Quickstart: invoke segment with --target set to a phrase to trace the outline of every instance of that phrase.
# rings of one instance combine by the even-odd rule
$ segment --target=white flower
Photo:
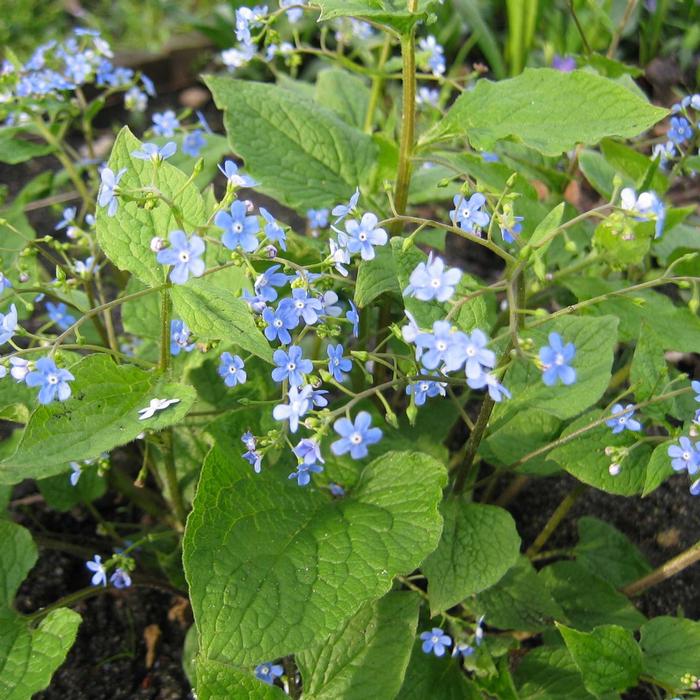
[[[178,403],[181,399],[152,399],[148,407],[138,410],[139,416],[139,420],[145,420],[154,416],[156,412],[165,409],[171,405]]]

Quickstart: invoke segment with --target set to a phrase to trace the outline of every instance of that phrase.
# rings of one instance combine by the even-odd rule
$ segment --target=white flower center
[[[686,451],[682,453],[681,457],[683,461],[690,461],[691,457],[691,456],[690,452]]]
[[[237,223],[234,223],[232,228],[233,232],[239,234],[243,232],[243,224],[239,222],[235,222]]]
[[[362,443],[363,439],[361,434],[357,432],[355,432],[349,438],[352,443],[358,445]]]
[[[565,360],[564,356],[560,353],[557,353],[555,359],[555,363],[556,365],[561,366],[565,364]]]
[[[473,345],[469,345],[466,349],[466,353],[468,357],[474,357],[476,354],[476,349]]]
[[[432,278],[430,282],[430,286],[436,289],[440,287],[441,285],[441,279],[438,277],[434,277],[436,278]]]
[[[54,385],[58,383],[59,381],[58,376],[54,374],[50,374],[47,376],[47,380],[49,384]]]
[[[183,251],[179,253],[179,259],[182,263],[186,263],[189,261],[190,257],[189,253],[185,251]]]
[[[621,416],[623,417],[618,418],[618,423],[621,424],[625,424],[627,419],[627,417],[625,416]]]
[[[303,310],[305,306],[304,302],[300,300],[296,300],[298,301],[295,301],[295,308],[301,310]]]
[[[237,370],[238,371],[236,367],[234,365],[230,365],[228,369],[228,372],[231,374],[236,374]]]
[[[296,368],[296,364],[293,362],[289,362],[287,365],[287,370],[290,372],[294,371]]]
[[[367,233],[365,232],[360,232],[358,236],[358,237],[361,242],[365,242],[367,239]]]
[[[275,319],[273,323],[273,325],[277,328],[281,328],[283,324],[282,320],[280,319]]]
[[[419,385],[421,391],[423,392],[427,392],[429,388],[430,385],[426,382],[424,382]]]
[[[447,343],[444,341],[437,341],[436,343],[436,347],[440,352],[444,352],[447,348]]]

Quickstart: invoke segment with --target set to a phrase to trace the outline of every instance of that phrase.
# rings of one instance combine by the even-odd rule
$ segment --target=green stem
[[[108,590],[108,588],[99,586],[91,586],[74,592],[63,597],[51,604],[25,617],[30,622],[41,619],[53,611],[60,608],[70,606],[85,599],[99,595]]]
[[[366,134],[371,134],[373,130],[374,115],[376,111],[384,82],[383,75],[378,74],[373,77],[371,91],[365,118],[363,130]],[[392,40],[391,36],[387,34],[378,60],[378,69],[382,72],[390,53]]]
[[[580,496],[586,488],[584,484],[579,484],[562,500],[532,544],[526,551],[526,556],[531,559],[538,554],[557,528],[568,514]]]
[[[464,460],[458,470],[457,474],[453,487],[453,494],[457,495],[461,494],[468,479],[471,475],[472,469],[478,448],[486,430],[495,402],[487,395],[482,404],[474,429],[470,434],[466,447],[466,451]]]
[[[607,53],[607,58],[612,59],[617,51],[623,32],[637,4],[637,0],[628,0],[624,13],[619,25],[616,29]]]
[[[161,372],[165,373],[168,371],[171,357],[170,343],[171,337],[171,316],[170,297],[168,287],[162,289],[161,294],[161,331],[160,354],[160,361],[159,365]]]
[[[174,447],[172,428],[169,428],[163,433],[165,442],[164,456],[166,481],[174,512],[180,524],[184,526],[187,516],[186,509],[178,481],[175,462]]]

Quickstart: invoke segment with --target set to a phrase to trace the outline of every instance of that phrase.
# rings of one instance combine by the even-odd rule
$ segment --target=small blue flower
[[[9,311],[5,314],[0,313],[0,345],[1,345],[11,340],[17,328],[18,322],[18,316],[16,306],[12,304]]]
[[[190,352],[195,348],[195,343],[190,343],[191,331],[183,320],[173,319],[171,322],[171,340],[170,347],[172,356],[177,356],[181,351]]]
[[[206,140],[201,129],[196,129],[183,137],[182,147],[182,151],[187,155],[194,158],[198,157],[201,151],[206,145]]]
[[[415,343],[425,351],[421,356],[421,361],[424,367],[429,370],[434,370],[446,360],[448,353],[454,349],[455,334],[451,325],[448,321],[435,321],[433,325],[433,333],[419,333],[415,339]],[[460,365],[454,362],[455,367]]]
[[[273,354],[273,360],[276,366],[272,373],[272,377],[274,381],[279,382],[286,380],[293,386],[299,386],[303,384],[305,375],[313,371],[313,365],[311,360],[303,358],[301,346],[291,345],[287,353],[282,349],[277,349]]]
[[[679,445],[669,445],[667,452],[668,456],[672,458],[671,466],[676,471],[687,471],[690,476],[697,473],[700,468],[700,446],[697,442],[694,446],[688,437],[683,436],[679,440]]]
[[[328,400],[324,397],[329,391],[322,389],[316,389],[311,392],[311,399],[314,406],[320,408],[325,408],[328,404]]]
[[[71,473],[69,479],[71,486],[75,487],[79,481],[82,471],[80,464],[78,462],[73,461],[68,464],[71,469]]]
[[[257,185],[258,183],[248,176],[240,172],[237,164],[231,160],[226,160],[223,165],[224,166],[218,165],[219,169],[225,176],[229,184],[234,187],[240,187],[251,188]]]
[[[689,491],[691,495],[696,496],[700,495],[700,479],[698,479],[693,482],[689,488]]]
[[[257,450],[257,443],[256,439],[251,432],[248,431],[242,435],[241,440],[246,445],[247,451],[242,456],[245,460],[249,462],[253,468],[255,473],[260,473],[262,466],[262,455]]]
[[[107,586],[107,576],[105,566],[102,564],[101,555],[94,555],[94,560],[86,562],[86,566],[93,574],[91,580],[91,585],[96,586],[102,585]]]
[[[544,382],[547,386],[554,386],[559,379],[564,385],[570,385],[576,382],[576,371],[570,365],[576,354],[576,349],[573,343],[568,343],[564,345],[563,340],[558,333],[554,332],[549,334],[549,346],[542,347],[539,351],[539,358],[543,368],[543,373],[542,377]]]
[[[493,401],[498,403],[505,398],[510,399],[511,395],[510,391],[504,387],[492,373],[488,372],[482,372],[478,377],[469,377],[466,382],[470,388],[477,389],[487,388],[490,396]]]
[[[60,401],[66,401],[71,395],[71,389],[68,382],[74,380],[74,376],[66,369],[59,369],[55,363],[51,358],[46,357],[37,360],[35,370],[28,373],[25,379],[26,384],[30,387],[41,387],[38,397],[39,403],[44,405],[50,403],[57,398]]]
[[[341,315],[342,311],[341,307],[337,305],[338,299],[338,295],[330,289],[324,293],[320,299],[323,309],[325,315],[336,318]]]
[[[229,387],[233,387],[239,384],[244,384],[247,379],[247,374],[244,368],[244,361],[237,355],[232,355],[228,352],[223,352],[220,357],[220,365],[218,369],[219,375],[224,378],[225,384]]]
[[[277,299],[278,294],[275,288],[286,285],[289,280],[289,276],[283,273],[277,272],[282,266],[278,264],[272,266],[258,276],[254,283],[254,289],[255,293],[259,299],[265,302],[272,302]]]
[[[165,160],[173,155],[177,149],[177,145],[173,140],[160,147],[153,143],[143,143],[141,148],[131,152],[131,156],[140,160],[150,160],[156,163]]]
[[[296,479],[299,486],[305,486],[309,484],[311,479],[310,473],[319,473],[323,472],[323,467],[316,464],[308,464],[302,463],[297,466],[297,470],[291,473],[288,478],[291,479]]]
[[[427,398],[431,398],[439,396],[446,396],[445,385],[446,384],[427,378],[406,386],[406,395],[413,395],[416,406],[423,406]]]
[[[170,138],[174,136],[176,130],[180,125],[179,121],[176,116],[174,111],[168,110],[162,113],[155,113],[153,116],[153,130],[157,135]]]
[[[452,644],[452,640],[450,636],[445,634],[441,628],[433,628],[429,633],[428,631],[421,633],[420,638],[423,642],[422,647],[422,651],[427,654],[433,653],[436,657],[440,657],[444,656],[446,649]]]
[[[284,671],[282,666],[278,664],[266,663],[258,665],[255,669],[255,674],[256,678],[269,685],[273,684],[275,680],[283,675]]]
[[[552,68],[561,72],[567,73],[575,70],[577,66],[576,61],[573,57],[563,57],[555,54],[552,60]]]
[[[329,483],[328,487],[332,495],[338,498],[345,496],[345,489],[341,485],[334,483]]]
[[[173,266],[169,276],[171,281],[176,284],[185,284],[190,276],[199,277],[205,272],[205,264],[201,257],[205,250],[205,244],[202,238],[194,234],[188,239],[183,231],[177,230],[169,234],[170,247],[163,249],[157,253],[157,261],[161,264]]]
[[[694,392],[696,392],[697,395],[694,397],[696,401],[700,402],[700,381],[693,380],[691,383],[691,387]]]
[[[462,642],[460,642],[455,644],[454,649],[453,647],[452,657],[460,656],[464,658],[468,657],[474,654],[476,650],[472,646]]]
[[[348,203],[335,206],[332,210],[331,214],[336,217],[335,223],[336,225],[354,211],[357,206],[360,195],[359,186],[351,197]]]
[[[291,342],[291,336],[289,331],[297,327],[299,322],[298,316],[294,312],[290,305],[280,303],[276,310],[266,306],[262,313],[263,320],[267,325],[264,331],[266,338],[270,341],[278,340],[285,345]]]
[[[617,403],[611,408],[612,418],[606,421],[606,425],[612,428],[612,433],[617,434],[625,430],[635,431],[640,431],[642,426],[638,421],[633,419],[635,411],[632,404],[627,404],[624,408],[621,404]],[[622,414],[623,410],[626,413]]]
[[[47,312],[50,319],[60,330],[65,331],[76,321],[75,317],[70,314],[65,303],[61,303],[55,304],[51,302],[47,302],[46,305]]]
[[[125,569],[121,568],[117,568],[110,576],[110,582],[115,588],[120,589],[128,588],[132,585],[132,581],[130,575]]]
[[[360,459],[366,457],[368,453],[368,446],[380,441],[383,434],[380,428],[371,427],[372,417],[367,411],[362,411],[357,414],[354,424],[350,419],[344,417],[336,420],[333,427],[335,432],[342,437],[331,444],[331,451],[337,456],[349,453],[353,459]]]
[[[55,226],[55,230],[60,230],[68,227],[74,225],[77,212],[77,207],[68,207],[63,210],[62,218],[60,222]]]
[[[693,130],[688,120],[683,117],[671,117],[670,122],[670,127],[667,134],[668,138],[675,144],[679,145],[691,139],[693,135]]]
[[[512,244],[522,231],[522,226],[521,222],[525,219],[521,216],[505,216],[501,218],[500,225],[501,234],[505,243]]]
[[[309,227],[313,230],[319,230],[327,227],[329,222],[329,209],[309,209],[307,212],[307,218]]]
[[[265,234],[270,241],[274,243],[278,243],[283,251],[286,251],[286,233],[266,208],[260,206],[259,210],[266,222],[265,229]]]
[[[308,438],[303,438],[292,450],[302,464],[315,464],[318,462],[324,463],[325,461],[321,454],[319,443],[315,440]]]
[[[352,367],[352,359],[343,357],[344,349],[342,344],[336,345],[328,345],[327,352],[329,358],[328,367],[328,371],[338,383],[342,383],[347,377],[346,373],[351,371]]]
[[[486,151],[481,152],[481,157],[484,162],[489,163],[499,162],[500,158],[497,153]]]
[[[278,404],[273,410],[273,417],[279,421],[288,421],[290,430],[293,433],[297,432],[299,424],[299,419],[305,415],[311,409],[313,390],[311,386],[307,385],[300,389],[294,386],[289,389],[288,396],[289,404]]]
[[[459,227],[466,232],[474,233],[478,229],[486,227],[490,220],[489,215],[481,210],[486,202],[485,196],[480,193],[475,193],[467,200],[463,195],[459,194],[455,195],[453,200],[455,209],[450,212],[450,217],[454,225]]]
[[[109,167],[104,167],[100,173],[101,182],[98,194],[98,206],[103,207],[107,207],[107,212],[108,216],[112,217],[116,214],[118,207],[118,201],[115,192],[120,180],[127,171],[125,167],[115,174]]]
[[[445,302],[451,298],[462,276],[462,272],[458,268],[445,269],[444,261],[439,257],[433,258],[431,251],[426,262],[419,263],[410,275],[409,284],[403,292],[404,296],[412,296],[422,301],[429,301],[434,299],[440,302]]]
[[[0,293],[6,289],[13,287],[12,283],[8,277],[4,273],[0,272]]]
[[[475,642],[477,646],[481,646],[484,636],[483,623],[486,615],[481,615],[478,619],[475,628],[474,632]]]
[[[229,212],[222,211],[217,213],[214,220],[215,225],[224,230],[222,242],[228,249],[233,250],[240,247],[246,252],[254,252],[258,246],[257,233],[261,230],[256,216],[247,216],[247,206],[241,201],[234,201]]]
[[[435,76],[442,76],[445,72],[446,66],[443,47],[438,43],[433,35],[430,35],[426,38],[421,38],[418,42],[419,49],[427,54],[427,64]]]
[[[345,227],[347,234],[347,248],[350,253],[354,254],[359,252],[363,260],[372,260],[375,256],[374,246],[382,246],[386,244],[388,240],[388,235],[384,229],[377,227],[378,219],[376,215],[372,213],[365,213],[362,217],[361,221],[354,220],[350,220],[345,223]]]
[[[314,297],[309,296],[308,292],[305,289],[297,288],[292,290],[292,298],[283,300],[282,304],[288,307],[297,317],[297,319],[303,319],[307,325],[312,325],[319,321],[319,315],[324,311],[320,300]]]
[[[637,196],[636,192],[631,188],[625,188],[620,192],[621,204],[621,208],[635,216],[637,221],[655,221],[655,238],[659,238],[662,234],[665,226],[666,211],[662,200],[652,191],[643,192]]]
[[[351,299],[349,302],[351,309],[347,311],[345,315],[346,319],[352,323],[353,329],[353,334],[355,338],[359,337],[359,323],[360,319],[358,310]]]

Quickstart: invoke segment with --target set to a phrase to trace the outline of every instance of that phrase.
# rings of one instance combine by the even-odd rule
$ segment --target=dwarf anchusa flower
[[[380,428],[371,427],[372,419],[371,415],[366,411],[362,411],[357,414],[354,423],[345,416],[336,420],[333,426],[340,438],[331,444],[331,451],[337,456],[349,453],[353,459],[361,459],[367,456],[369,446],[380,441],[383,434]]]
[[[115,216],[118,208],[118,200],[116,194],[116,190],[121,179],[128,169],[124,168],[115,174],[109,167],[104,167],[100,173],[101,184],[98,193],[98,206],[103,207],[107,207],[107,215],[111,217]]]
[[[354,212],[357,206],[359,200],[360,194],[359,188],[356,188],[356,190],[351,197],[347,204],[342,204],[335,206],[332,210],[331,214],[336,217],[335,223],[336,225],[350,214]]]
[[[310,359],[303,358],[302,353],[302,348],[293,344],[287,351],[280,349],[276,350],[273,354],[273,361],[276,366],[272,373],[272,377],[274,381],[279,382],[286,380],[293,386],[299,386],[303,384],[306,374],[313,372],[313,365]]]
[[[206,140],[204,136],[204,132],[200,129],[196,129],[184,136],[182,143],[182,151],[187,155],[194,158],[198,157],[201,151],[206,145]]]
[[[171,322],[171,338],[170,347],[172,356],[177,356],[181,351],[190,352],[194,349],[195,343],[190,343],[191,331],[184,321],[174,318]]]
[[[118,567],[111,575],[109,581],[115,588],[120,589],[129,588],[132,584],[131,576],[125,568]]]
[[[93,574],[91,580],[91,585],[96,586],[102,585],[107,586],[107,572],[105,566],[102,562],[101,556],[96,554],[92,561],[86,562],[86,566]]]
[[[242,435],[241,440],[246,447],[246,452],[241,456],[252,466],[255,473],[260,473],[262,468],[262,454],[257,451],[257,443],[256,439],[251,432],[248,431]]]
[[[374,246],[382,246],[386,244],[388,240],[388,236],[385,230],[377,226],[378,222],[377,216],[372,213],[365,213],[359,222],[356,220],[350,220],[345,223],[345,227],[347,234],[347,248],[349,252],[353,254],[360,253],[362,260],[372,260],[375,256]]]
[[[254,672],[257,679],[269,685],[272,685],[276,679],[282,676],[284,672],[283,666],[278,664],[266,663],[262,663],[257,666]]]
[[[626,430],[636,432],[640,431],[642,427],[640,423],[633,418],[635,412],[633,404],[627,404],[624,408],[621,404],[617,403],[612,406],[611,411],[612,417],[606,421],[606,425],[612,428],[612,434],[618,434]]]
[[[153,143],[143,143],[140,149],[135,150],[131,152],[131,156],[137,159],[158,163],[174,155],[177,150],[177,145],[173,140],[160,147]]]
[[[558,333],[552,331],[549,335],[549,345],[539,349],[539,359],[543,369],[542,380],[548,386],[554,386],[559,380],[565,385],[570,385],[576,382],[576,370],[569,365],[576,355],[576,349],[574,344],[570,342],[565,345],[563,339]]]
[[[274,302],[278,297],[278,293],[275,287],[282,287],[290,280],[289,276],[278,271],[282,266],[277,264],[270,267],[256,278],[254,284],[254,291],[258,298],[265,302]]]
[[[323,467],[316,464],[312,464],[300,463],[295,471],[289,474],[289,479],[296,479],[299,486],[305,486],[309,484],[311,479],[311,473],[319,473],[323,472]]]
[[[671,464],[673,469],[678,472],[683,471],[687,471],[689,475],[695,475],[700,469],[700,443],[693,444],[688,437],[683,436],[679,440],[679,445],[672,444],[668,448],[667,453],[672,459]]]
[[[347,377],[346,373],[351,371],[352,367],[352,359],[343,357],[344,349],[342,344],[330,345],[327,348],[328,360],[328,371],[338,383],[342,383]]]
[[[281,344],[285,345],[291,343],[291,336],[289,331],[297,327],[300,319],[288,302],[287,304],[279,303],[277,310],[270,307],[265,307],[261,315],[266,325],[264,332],[266,338],[270,341],[278,340]]]
[[[451,637],[443,632],[442,628],[432,628],[432,630],[421,633],[420,638],[423,642],[421,647],[423,652],[427,654],[433,653],[437,657],[441,657],[445,655],[446,650],[452,643]]]
[[[620,192],[621,202],[621,208],[626,211],[635,216],[637,221],[655,221],[655,238],[659,238],[662,234],[665,226],[666,212],[663,202],[654,192],[643,192],[637,196],[636,192],[631,188],[625,188]]]
[[[700,402],[700,381],[694,380],[691,383],[691,387],[694,392],[696,392],[695,401]]]
[[[359,337],[359,324],[360,320],[359,313],[355,305],[351,299],[349,302],[350,306],[350,310],[346,312],[345,317],[352,325],[354,337]]]
[[[445,384],[438,381],[434,378],[428,378],[427,372],[424,371],[421,373],[426,374],[426,378],[417,382],[410,384],[406,387],[406,395],[413,395],[416,406],[423,406],[428,398],[432,398],[438,396],[446,396]]]
[[[0,345],[1,345],[11,340],[18,326],[18,316],[15,304],[11,304],[9,311],[4,314],[0,313]]]
[[[173,110],[168,110],[162,113],[155,113],[153,116],[153,130],[157,135],[168,138],[173,137],[177,128],[179,128],[180,124]]]
[[[219,169],[226,178],[229,185],[233,187],[239,187],[252,188],[258,184],[250,177],[239,171],[238,165],[233,160],[226,160],[223,165],[218,165]]]
[[[310,229],[315,230],[326,228],[329,223],[329,209],[309,209],[307,212],[307,220]]]
[[[244,368],[244,361],[237,355],[232,355],[228,352],[223,352],[220,357],[220,364],[218,370],[219,375],[224,379],[224,383],[229,387],[233,387],[239,384],[244,384],[247,379],[247,374]]]
[[[425,38],[421,38],[418,42],[419,49],[427,54],[427,64],[434,76],[442,76],[445,72],[446,66],[443,47],[437,43],[436,39],[432,34]]]
[[[476,377],[468,377],[467,382],[468,386],[473,389],[481,389],[486,388],[491,398],[494,402],[498,403],[505,398],[509,400],[512,396],[509,390],[503,386],[493,374],[489,372],[484,372]]]
[[[35,369],[26,375],[25,382],[30,387],[41,387],[38,396],[39,403],[46,405],[55,400],[64,401],[70,397],[71,393],[69,382],[74,380],[74,376],[68,370],[58,368],[53,359],[46,357],[36,361]]]
[[[297,319],[303,319],[307,325],[314,325],[319,319],[319,314],[323,314],[323,308],[320,300],[309,295],[306,289],[297,288],[292,291],[292,298],[283,300],[280,304],[288,306],[292,313],[296,315]]]
[[[683,117],[671,117],[670,122],[670,127],[667,134],[669,140],[678,145],[682,144],[692,138],[693,134],[693,130],[688,120]]]
[[[409,276],[409,284],[403,292],[404,296],[412,296],[422,301],[436,300],[442,302],[449,300],[454,294],[455,288],[459,283],[462,276],[462,271],[456,268],[445,269],[445,263],[439,256],[434,258],[431,251],[426,262],[419,263]]]
[[[257,235],[260,229],[257,217],[247,215],[247,208],[244,202],[237,200],[231,205],[230,212],[221,211],[216,214],[214,224],[223,230],[222,242],[227,249],[234,250],[239,247],[246,252],[254,252],[258,246],[258,240]]]
[[[266,222],[265,227],[265,233],[267,237],[271,242],[279,244],[280,248],[284,251],[286,251],[286,233],[268,210],[263,207],[259,208],[260,213]]]
[[[475,193],[467,200],[464,195],[460,194],[455,195],[453,200],[455,208],[450,213],[450,218],[455,226],[459,226],[464,231],[471,233],[477,233],[479,229],[486,227],[489,223],[491,217],[481,209],[486,204],[486,199],[484,195],[479,192]]]
[[[185,233],[179,229],[169,234],[170,246],[157,252],[157,260],[160,264],[173,266],[169,275],[171,281],[175,284],[185,284],[190,276],[197,277],[202,276],[205,270],[205,264],[201,257],[205,251],[205,244],[202,238],[194,234],[188,239]]]
[[[67,330],[70,326],[76,322],[75,317],[69,313],[65,303],[61,303],[55,304],[51,302],[47,302],[46,307],[49,318],[59,329],[63,331]]]
[[[273,410],[273,417],[279,421],[288,421],[290,430],[293,433],[297,432],[299,425],[299,420],[311,409],[312,405],[313,389],[309,384],[299,389],[295,385],[290,388],[287,396],[288,400],[288,404],[278,404]]]

